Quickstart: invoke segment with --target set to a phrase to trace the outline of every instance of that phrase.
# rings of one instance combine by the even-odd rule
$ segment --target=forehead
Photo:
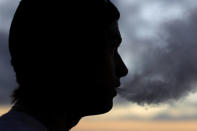
[[[105,0],[105,4],[104,9],[105,13],[104,18],[105,16],[104,20],[105,19],[107,24],[109,24],[113,23],[113,22],[118,20],[120,17],[120,13],[117,8],[113,3],[108,0]]]

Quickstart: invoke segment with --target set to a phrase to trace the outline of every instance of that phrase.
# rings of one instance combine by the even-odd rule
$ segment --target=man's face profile
[[[17,10],[11,26],[10,35],[10,50],[12,58],[12,64],[16,73],[17,79],[19,86],[14,95],[15,101],[20,101],[29,108],[33,108],[48,107],[52,105],[55,110],[60,111],[68,110],[81,115],[82,116],[105,113],[111,109],[113,104],[113,99],[116,95],[116,90],[120,85],[120,78],[126,75],[128,71],[118,52],[118,48],[121,42],[121,37],[118,26],[118,19],[119,17],[116,9],[110,2],[98,8],[101,13],[105,6],[109,20],[102,17],[100,18],[95,17],[90,14],[83,14],[83,20],[79,21],[77,14],[73,13],[70,17],[71,21],[64,20],[58,21],[52,19],[52,23],[50,18],[57,17],[56,14],[46,14],[44,18],[38,9],[32,11],[33,7],[28,1],[22,1]],[[56,26],[47,26],[48,21],[51,24]],[[73,25],[73,28],[68,28],[68,25]],[[32,8],[25,8],[29,6]],[[116,17],[112,17],[113,14]],[[36,20],[33,16],[36,16]]]
[[[79,100],[80,102],[83,101],[84,109],[88,114],[84,114],[86,115],[90,115],[104,113],[108,111],[112,108],[113,103],[113,99],[116,95],[117,94],[116,90],[120,85],[120,78],[126,75],[127,75],[128,71],[120,56],[118,52],[118,47],[120,46],[121,42],[121,37],[118,26],[118,21],[114,21],[113,23],[108,26],[105,30],[104,37],[105,35],[104,41],[105,39],[104,45],[103,50],[100,50],[94,54],[89,54],[92,55],[88,57],[90,66],[93,68],[91,72],[91,68],[87,69],[86,76],[88,74],[90,82],[88,82],[88,86],[84,86],[81,91],[81,89],[79,89],[82,93],[83,96]],[[92,59],[96,59],[97,60],[92,60]]]

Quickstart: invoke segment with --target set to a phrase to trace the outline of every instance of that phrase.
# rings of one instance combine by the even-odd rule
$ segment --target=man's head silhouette
[[[15,91],[13,95],[14,103],[15,103],[14,110],[25,112],[39,120],[42,123],[50,130],[58,130],[69,129],[75,125],[81,117],[89,115],[101,114],[109,111],[112,107],[113,103],[113,99],[116,95],[116,90],[120,85],[120,78],[126,75],[128,71],[121,58],[118,52],[118,48],[121,42],[121,36],[118,27],[119,12],[115,6],[109,1],[102,0],[95,2],[80,2],[76,4],[69,2],[73,4],[72,11],[70,8],[66,8],[62,5],[53,3],[48,4],[38,3],[26,0],[23,0],[20,4],[13,19],[10,31],[9,44],[11,56],[11,62],[16,73],[16,78],[19,86]]]

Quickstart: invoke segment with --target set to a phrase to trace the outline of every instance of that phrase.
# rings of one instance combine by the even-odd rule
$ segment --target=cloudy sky
[[[129,69],[129,74],[127,78],[122,79],[122,85],[119,91],[120,95],[114,101],[115,105],[112,111],[104,115],[86,118],[72,131],[87,131],[91,130],[116,131],[120,130],[129,131],[133,130],[138,131],[144,131],[144,129],[151,131],[162,131],[162,129],[166,131],[174,131],[178,130],[189,131],[197,131],[197,109],[197,84],[197,64],[196,60],[197,54],[196,52],[197,48],[196,38],[197,30],[197,14],[194,13],[197,11],[197,1],[191,0],[112,0],[117,6],[121,14],[121,18],[119,22],[120,26],[120,30],[123,38],[123,42],[119,51]],[[16,86],[14,73],[10,64],[10,57],[8,51],[8,45],[7,41],[8,33],[13,14],[20,0],[0,0],[0,106],[0,114],[7,111],[9,107],[9,97],[12,91]]]

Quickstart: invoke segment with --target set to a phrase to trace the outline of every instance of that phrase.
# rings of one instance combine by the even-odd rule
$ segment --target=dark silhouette
[[[13,101],[14,105],[12,109],[0,119],[0,130],[13,131],[43,131],[47,129],[49,131],[63,131],[68,130],[75,126],[81,118],[85,116],[105,113],[112,109],[113,103],[113,99],[116,95],[116,89],[120,84],[120,78],[126,75],[128,71],[121,58],[117,49],[121,42],[121,38],[118,26],[119,13],[116,7],[110,1],[102,0],[72,1],[59,2],[42,0],[40,1],[26,0],[22,0],[14,16],[10,30],[9,45],[11,56],[11,62],[16,73],[16,77],[19,87],[13,92]],[[26,117],[32,117],[25,120],[18,125],[15,123],[23,118],[27,119]],[[13,121],[9,123],[8,117]],[[1,125],[2,121],[4,121],[4,126]],[[31,121],[35,122],[33,125]],[[12,119],[13,116],[17,117]]]

